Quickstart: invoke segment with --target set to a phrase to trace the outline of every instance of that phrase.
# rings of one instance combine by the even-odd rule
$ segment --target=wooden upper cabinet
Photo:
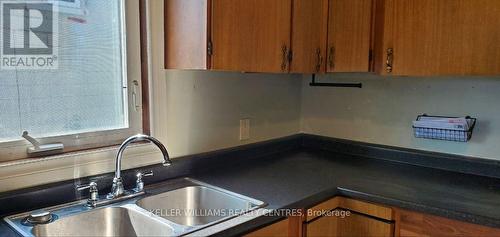
[[[500,0],[495,0],[165,0],[165,69],[207,69],[229,71],[289,73],[352,72],[375,72],[384,75],[424,76],[457,75],[500,75]]]
[[[326,46],[328,13],[328,0],[293,0],[293,7],[292,32],[292,59],[290,65],[290,72],[295,73],[316,73],[325,71]]]
[[[288,54],[290,47],[291,17],[291,12],[292,0],[212,0],[212,36],[213,51],[211,68],[214,70],[235,71],[256,72],[288,72],[289,68],[288,59]]]
[[[347,72],[369,72],[371,68],[370,53],[372,46],[372,36],[373,0],[297,0],[293,1],[292,38],[292,53],[293,55],[290,67],[290,72],[295,73]]]
[[[165,52],[165,69],[209,69],[210,58],[207,51],[208,45],[210,23],[209,19],[210,7],[210,0],[164,0]]]
[[[369,72],[369,56],[371,37],[372,0],[201,0],[165,0],[165,69],[207,69],[223,71],[294,73],[350,72]]]
[[[372,40],[372,34],[373,0],[330,0],[329,11],[328,36],[328,57],[326,65],[328,72],[366,72],[370,71],[370,53]]]
[[[382,30],[379,36],[382,40],[382,48],[378,51],[379,55],[377,65],[379,67],[378,71],[388,73],[387,60],[394,75],[414,75],[418,76],[441,75],[500,75],[500,1],[494,0],[382,0],[384,9],[379,10],[384,16],[379,17],[383,23]]]

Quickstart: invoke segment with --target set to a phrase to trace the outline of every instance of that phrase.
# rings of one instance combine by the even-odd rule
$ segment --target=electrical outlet
[[[241,119],[240,122],[240,141],[246,140],[250,139],[250,119]]]

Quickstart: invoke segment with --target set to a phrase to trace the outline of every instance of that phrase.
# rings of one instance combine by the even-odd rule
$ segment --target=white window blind
[[[92,0],[87,2],[86,14],[73,16],[60,13],[59,20],[59,69],[45,70],[0,70],[0,141],[18,140],[25,129],[32,135],[38,137],[44,137],[123,128],[128,126],[126,107],[126,86],[124,89],[124,59],[123,50],[120,12],[121,8],[120,1],[107,1]]]
[[[38,138],[83,134],[110,131],[117,131],[134,127],[136,132],[139,121],[129,114],[131,92],[128,88],[131,84],[127,61],[130,57],[127,53],[127,32],[138,34],[134,38],[138,37],[139,32],[138,27],[127,29],[125,24],[129,21],[125,16],[125,1],[119,0],[78,0],[77,3],[81,2],[81,8],[70,11],[64,11],[69,6],[64,5],[58,14],[58,68],[47,70],[0,70],[0,144],[7,142],[19,141],[23,131],[28,131],[31,136]],[[140,44],[129,39],[132,45],[137,48]],[[136,22],[139,13],[134,13],[135,18],[131,21]],[[135,80],[141,80],[135,75]],[[74,144],[81,144],[77,140]],[[75,4],[70,7],[75,8]]]

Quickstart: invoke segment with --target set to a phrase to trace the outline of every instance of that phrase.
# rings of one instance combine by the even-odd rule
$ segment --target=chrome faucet
[[[160,141],[153,137],[147,135],[139,134],[126,139],[119,148],[116,158],[115,174],[111,191],[107,196],[107,199],[114,199],[123,196],[125,192],[121,175],[121,162],[123,155],[124,150],[128,147],[131,143],[139,141],[148,141],[156,145],[161,151],[164,159],[163,164],[165,166],[169,166],[172,164],[167,151],[164,145]]]

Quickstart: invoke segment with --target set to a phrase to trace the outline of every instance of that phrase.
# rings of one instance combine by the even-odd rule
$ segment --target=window
[[[127,137],[142,131],[140,83],[140,38],[138,1],[112,0],[56,0],[53,14],[55,23],[53,31],[36,32],[32,29],[24,29],[30,33],[11,31],[2,16],[1,32],[10,31],[9,36],[13,45],[23,45],[23,37],[30,37],[29,42],[34,38],[44,43],[44,36],[53,34],[54,39],[52,55],[57,64],[50,68],[31,68],[23,64],[9,64],[10,68],[0,67],[0,161],[11,160],[26,157],[26,148],[31,145],[21,137],[23,131],[28,131],[30,136],[34,137],[42,143],[50,143],[59,142],[64,143],[66,150],[75,150],[117,144]],[[10,26],[17,24],[23,26],[18,21],[22,21],[23,17],[10,17]]]

